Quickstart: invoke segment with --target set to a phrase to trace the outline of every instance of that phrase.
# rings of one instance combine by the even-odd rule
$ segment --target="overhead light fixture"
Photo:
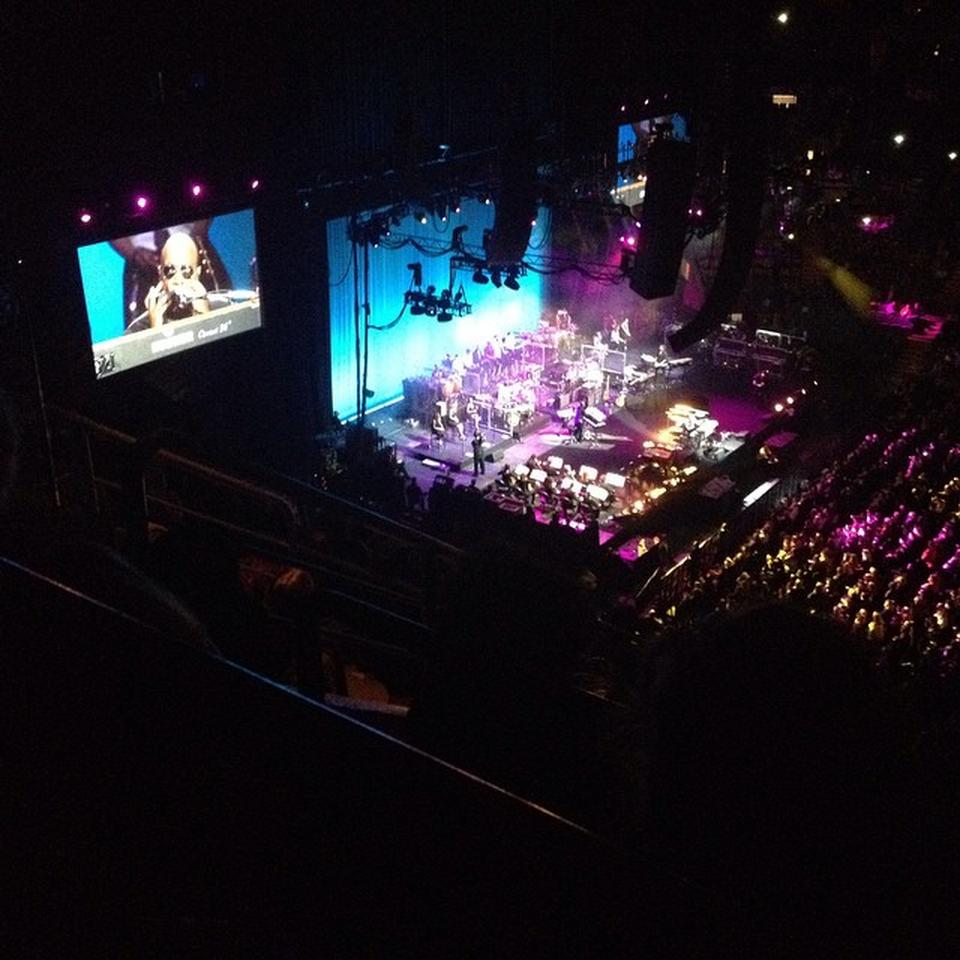
[[[958,158],[958,153],[955,151],[950,151],[948,154],[948,158],[950,161],[954,161]]]
[[[892,138],[894,143],[898,146],[900,146],[904,143],[906,138],[905,134],[901,133],[896,133]]]
[[[495,287],[500,288],[502,285],[501,275],[499,271],[495,269],[491,271],[491,281]]]
[[[426,225],[428,222],[428,217],[426,213],[421,211],[416,216],[416,218],[421,225]]]
[[[480,284],[486,284],[489,282],[488,278],[484,273],[482,269],[478,267],[474,272],[472,276],[473,282]]]
[[[781,11],[776,18],[777,22],[782,25],[786,25],[789,21],[790,17],[788,11]]]
[[[446,311],[442,311],[437,314],[437,322],[444,323],[452,321],[453,317],[451,313]]]
[[[515,291],[519,290],[519,284],[517,278],[517,272],[514,267],[507,271],[507,276],[503,284],[508,288]]]

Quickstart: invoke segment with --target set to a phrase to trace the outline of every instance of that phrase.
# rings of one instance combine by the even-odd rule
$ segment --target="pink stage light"
[[[203,191],[202,187],[199,183],[195,183],[191,186],[190,191],[193,197],[196,198],[200,197]]]
[[[146,209],[149,203],[148,198],[143,195],[138,195],[135,200],[135,206],[141,211]]]
[[[80,212],[79,218],[80,222],[84,224],[89,224],[93,219],[91,214],[87,211]]]
[[[626,241],[628,245],[632,247],[636,245],[636,238],[632,236],[629,236]]]
[[[250,189],[255,190],[259,188],[260,184],[260,180],[255,178],[250,183]]]

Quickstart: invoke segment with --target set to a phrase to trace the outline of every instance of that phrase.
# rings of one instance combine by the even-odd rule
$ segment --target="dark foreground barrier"
[[[148,627],[11,562],[0,559],[0,691],[4,787],[3,839],[7,956],[203,956],[448,957],[673,955],[681,940],[697,940],[702,922],[685,887],[621,856],[584,829],[240,667],[160,636]]]

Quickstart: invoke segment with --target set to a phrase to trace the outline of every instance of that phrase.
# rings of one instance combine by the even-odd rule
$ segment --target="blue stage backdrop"
[[[410,315],[409,308],[393,329],[371,332],[367,385],[375,394],[367,403],[368,412],[402,398],[404,379],[426,373],[448,353],[454,354],[486,343],[494,335],[537,328],[542,308],[543,277],[532,272],[521,278],[519,291],[474,283],[470,271],[458,271],[455,284],[462,282],[473,313],[440,324],[435,317]],[[355,349],[354,306],[354,275],[347,217],[327,222],[332,385],[332,403],[343,421],[356,416],[357,367]],[[389,325],[400,313],[411,278],[410,263],[421,262],[423,286],[434,285],[438,293],[448,286],[450,253],[432,257],[409,242],[396,250],[382,245],[369,248],[371,325]],[[388,244],[400,237],[411,237],[433,248],[448,248],[455,227],[467,226],[463,241],[467,248],[481,249],[484,229],[493,227],[494,205],[472,200],[463,200],[460,214],[451,213],[446,224],[433,215],[424,225],[412,214],[393,227]],[[532,252],[545,246],[549,224],[548,212],[540,210],[528,249]],[[362,253],[359,259],[361,276],[357,278],[362,302]]]

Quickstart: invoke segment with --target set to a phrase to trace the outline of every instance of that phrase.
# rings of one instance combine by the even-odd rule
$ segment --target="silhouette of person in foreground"
[[[640,697],[623,745],[625,765],[636,789],[631,815],[637,818],[625,832],[637,847],[706,891],[705,912],[713,912],[715,943],[726,941],[737,956],[927,956],[931,940],[943,933],[930,867],[941,843],[919,790],[908,727],[849,636],[834,625],[783,606],[769,606],[716,622],[697,636],[663,642],[647,697]]]

